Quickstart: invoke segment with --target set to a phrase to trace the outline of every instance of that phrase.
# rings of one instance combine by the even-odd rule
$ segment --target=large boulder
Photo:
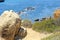
[[[21,21],[19,15],[12,11],[4,11],[0,17],[0,40],[14,40],[15,35],[18,34],[18,31],[21,25]]]

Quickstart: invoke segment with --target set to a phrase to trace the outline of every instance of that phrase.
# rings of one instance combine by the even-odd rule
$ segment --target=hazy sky
[[[25,15],[21,15],[21,18],[24,19],[29,19],[33,21],[33,20],[38,18],[41,19],[43,17],[48,17],[53,15],[54,10],[58,9],[59,7],[60,9],[60,0],[5,0],[5,2],[1,3],[0,4],[0,15],[3,11],[8,10],[13,10],[17,12],[21,11],[22,10],[27,7],[31,7],[29,6],[34,7],[36,8],[34,9],[36,10],[25,13],[27,14],[27,16]]]

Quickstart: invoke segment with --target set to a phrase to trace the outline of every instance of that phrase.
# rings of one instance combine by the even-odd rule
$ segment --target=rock
[[[18,34],[18,31],[21,25],[21,21],[19,15],[12,11],[4,11],[2,15],[0,17],[0,40],[14,40],[15,35]]]
[[[21,27],[18,32],[19,33],[15,36],[15,40],[19,40],[25,38],[25,37],[27,34],[27,30],[26,29]]]
[[[54,11],[54,18],[56,19],[60,18],[60,9],[58,9]]]
[[[4,0],[0,0],[0,3],[6,1]]]

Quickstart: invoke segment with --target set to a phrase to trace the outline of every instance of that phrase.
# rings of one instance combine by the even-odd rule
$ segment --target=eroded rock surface
[[[0,17],[0,40],[14,40],[14,36],[17,34],[19,29],[21,25],[21,21],[18,15],[19,14],[14,13],[16,12],[10,11],[4,11],[2,15]]]

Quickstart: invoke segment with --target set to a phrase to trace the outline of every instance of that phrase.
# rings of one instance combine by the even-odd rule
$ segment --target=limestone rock
[[[56,19],[60,18],[60,9],[56,9],[58,10],[55,10],[54,15],[55,20]]]
[[[21,21],[18,14],[17,14],[11,10],[12,11],[4,11],[2,15],[0,17],[0,40],[14,40],[14,36],[17,34],[21,24]]]

